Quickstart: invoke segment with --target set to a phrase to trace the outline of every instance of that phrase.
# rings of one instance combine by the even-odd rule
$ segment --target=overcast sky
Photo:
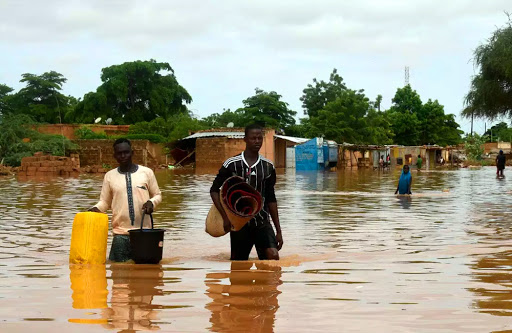
[[[61,72],[68,80],[64,87],[64,93],[78,97],[95,90],[100,83],[100,71],[104,67],[129,61],[154,59],[171,64],[179,81],[193,97],[192,111],[202,117],[226,108],[236,109],[241,106],[241,101],[254,93],[254,88],[277,91],[301,116],[303,112],[299,99],[305,86],[314,78],[327,79],[333,68],[337,68],[351,89],[364,89],[370,98],[382,93],[386,109],[397,88],[404,85],[404,66],[410,66],[410,82],[425,102],[429,99],[438,99],[448,113],[456,114],[463,130],[470,131],[470,121],[459,117],[471,77],[475,72],[472,61],[472,51],[487,39],[494,30],[506,22],[504,11],[512,12],[512,2],[508,0],[374,0],[319,0],[315,1],[285,0],[160,1],[156,0],[132,1],[20,1],[0,0],[0,82],[18,89],[20,75],[27,72],[38,74],[51,70]],[[474,124],[476,132],[483,132],[485,122],[479,121]]]

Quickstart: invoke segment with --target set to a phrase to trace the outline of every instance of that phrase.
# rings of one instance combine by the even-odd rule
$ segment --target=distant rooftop
[[[238,138],[244,138],[245,134],[243,130],[241,131],[218,131],[198,132],[193,134],[182,139],[182,140],[193,139],[209,137],[217,137]]]
[[[310,140],[310,139],[295,137],[281,135],[277,135],[277,134],[273,136],[277,138],[278,138],[292,142],[299,144],[304,143]]]

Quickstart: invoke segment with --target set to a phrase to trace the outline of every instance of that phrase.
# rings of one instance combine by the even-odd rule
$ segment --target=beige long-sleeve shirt
[[[139,165],[137,171],[131,173],[131,183],[134,213],[134,225],[131,224],[126,177],[124,173],[120,173],[117,168],[109,171],[105,175],[103,183],[99,202],[95,205],[100,211],[105,212],[110,208],[112,209],[112,229],[114,234],[118,234],[127,235],[129,230],[140,227],[142,216],[142,205],[149,200],[152,202],[155,209],[162,200],[162,196],[153,171],[146,167]],[[151,221],[149,216],[145,216],[144,223],[144,228],[151,228]]]

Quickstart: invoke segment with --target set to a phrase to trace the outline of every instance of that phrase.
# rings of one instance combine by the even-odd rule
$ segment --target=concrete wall
[[[101,166],[105,164],[112,168],[117,167],[117,162],[113,156],[113,144],[114,140],[75,140],[74,142],[80,146],[80,166]],[[162,152],[162,146],[158,144],[154,144],[146,140],[131,140],[132,146],[134,153],[133,159],[134,163],[143,165],[152,168],[154,168],[161,164]]]
[[[129,125],[95,125],[73,124],[46,124],[44,125],[40,125],[35,129],[39,132],[45,134],[62,135],[69,139],[73,140],[76,139],[75,132],[78,129],[85,126],[91,129],[93,132],[98,133],[104,132],[108,135],[115,135],[126,134],[129,129]]]
[[[278,168],[285,168],[286,166],[286,148],[295,146],[298,144],[293,142],[279,138],[276,138],[274,147],[275,147],[274,156],[275,167]]]
[[[224,161],[231,157],[241,153],[245,148],[245,142],[243,138],[210,137],[196,139],[196,152],[195,154],[196,168],[200,169],[217,170],[221,167]],[[272,129],[266,129],[264,132],[264,138],[260,153],[264,157],[274,162],[274,137],[275,131]]]

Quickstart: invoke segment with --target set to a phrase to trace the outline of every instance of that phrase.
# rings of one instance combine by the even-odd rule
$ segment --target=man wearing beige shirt
[[[154,174],[152,170],[146,167],[132,163],[133,152],[131,148],[131,142],[127,139],[122,138],[116,140],[114,144],[114,157],[119,164],[118,168],[109,171],[105,175],[100,196],[100,200],[90,211],[105,213],[110,207],[112,210],[112,220],[113,240],[109,256],[109,260],[119,262],[130,260],[131,256],[129,230],[139,228],[142,221],[142,213],[151,214],[156,207],[162,200],[161,194]],[[146,215],[143,222],[145,228],[150,228],[151,224],[150,217]]]

